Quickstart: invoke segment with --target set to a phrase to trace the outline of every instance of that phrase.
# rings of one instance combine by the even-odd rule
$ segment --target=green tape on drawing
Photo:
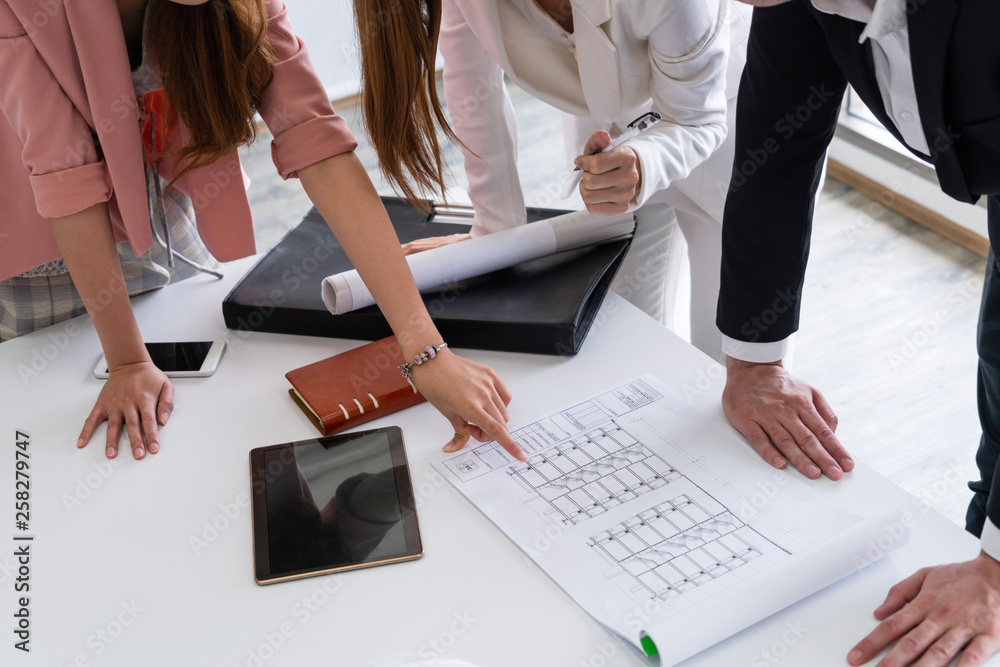
[[[640,640],[641,641],[641,645],[647,656],[652,656],[657,655],[658,651],[652,639],[648,636],[642,636]]]

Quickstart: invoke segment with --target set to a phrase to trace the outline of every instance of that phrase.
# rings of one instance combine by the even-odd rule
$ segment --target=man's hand
[[[849,653],[848,662],[852,665],[864,664],[893,642],[898,642],[879,663],[877,667],[897,667],[914,664],[924,667],[944,667],[961,651],[958,667],[979,666],[1000,649],[1000,564],[982,551],[976,560],[922,569],[890,590],[884,603],[873,614],[882,622]]]
[[[609,133],[601,131],[591,136],[584,149],[583,154],[574,160],[574,164],[585,172],[580,184],[580,193],[589,212],[606,215],[618,215],[626,212],[636,194],[641,189],[641,167],[637,154],[626,146],[621,146],[607,153],[591,154],[610,145],[611,139]]]
[[[741,361],[728,357],[726,385],[723,394],[723,406],[728,419],[750,442],[755,451],[775,468],[784,468],[787,461],[809,478],[816,479],[825,473],[830,479],[839,480],[845,471],[853,470],[854,462],[836,437],[837,418],[819,391],[791,376],[778,362],[762,364]]]

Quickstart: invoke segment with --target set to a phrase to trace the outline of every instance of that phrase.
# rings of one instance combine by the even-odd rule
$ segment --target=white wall
[[[306,42],[318,73],[332,100],[356,94],[360,87],[360,73],[358,61],[357,39],[351,0],[284,0],[288,7],[289,17],[295,32]]]

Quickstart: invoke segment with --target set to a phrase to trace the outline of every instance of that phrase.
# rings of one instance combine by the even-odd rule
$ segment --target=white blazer
[[[469,150],[465,154],[470,197],[476,212],[472,234],[481,235],[525,223],[525,208],[516,166],[516,122],[503,79],[504,73],[526,91],[571,116],[564,128],[568,160],[580,154],[589,135],[617,124],[620,129],[646,111],[659,112],[664,120],[628,144],[639,156],[642,176],[641,190],[632,202],[633,210],[667,187],[677,186],[721,222],[723,201],[731,170],[731,157],[708,172],[688,178],[725,140],[727,102],[734,100],[746,55],[741,43],[730,59],[729,0],[571,0],[576,53],[528,20],[510,0],[444,0],[440,47],[445,62],[444,83],[447,104],[455,132]]]

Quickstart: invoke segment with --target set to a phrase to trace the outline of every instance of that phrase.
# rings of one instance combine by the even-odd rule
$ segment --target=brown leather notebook
[[[405,363],[400,347],[394,335],[285,373],[293,388],[288,392],[323,435],[330,435],[359,425],[424,401],[424,397],[401,375],[398,366]]]

